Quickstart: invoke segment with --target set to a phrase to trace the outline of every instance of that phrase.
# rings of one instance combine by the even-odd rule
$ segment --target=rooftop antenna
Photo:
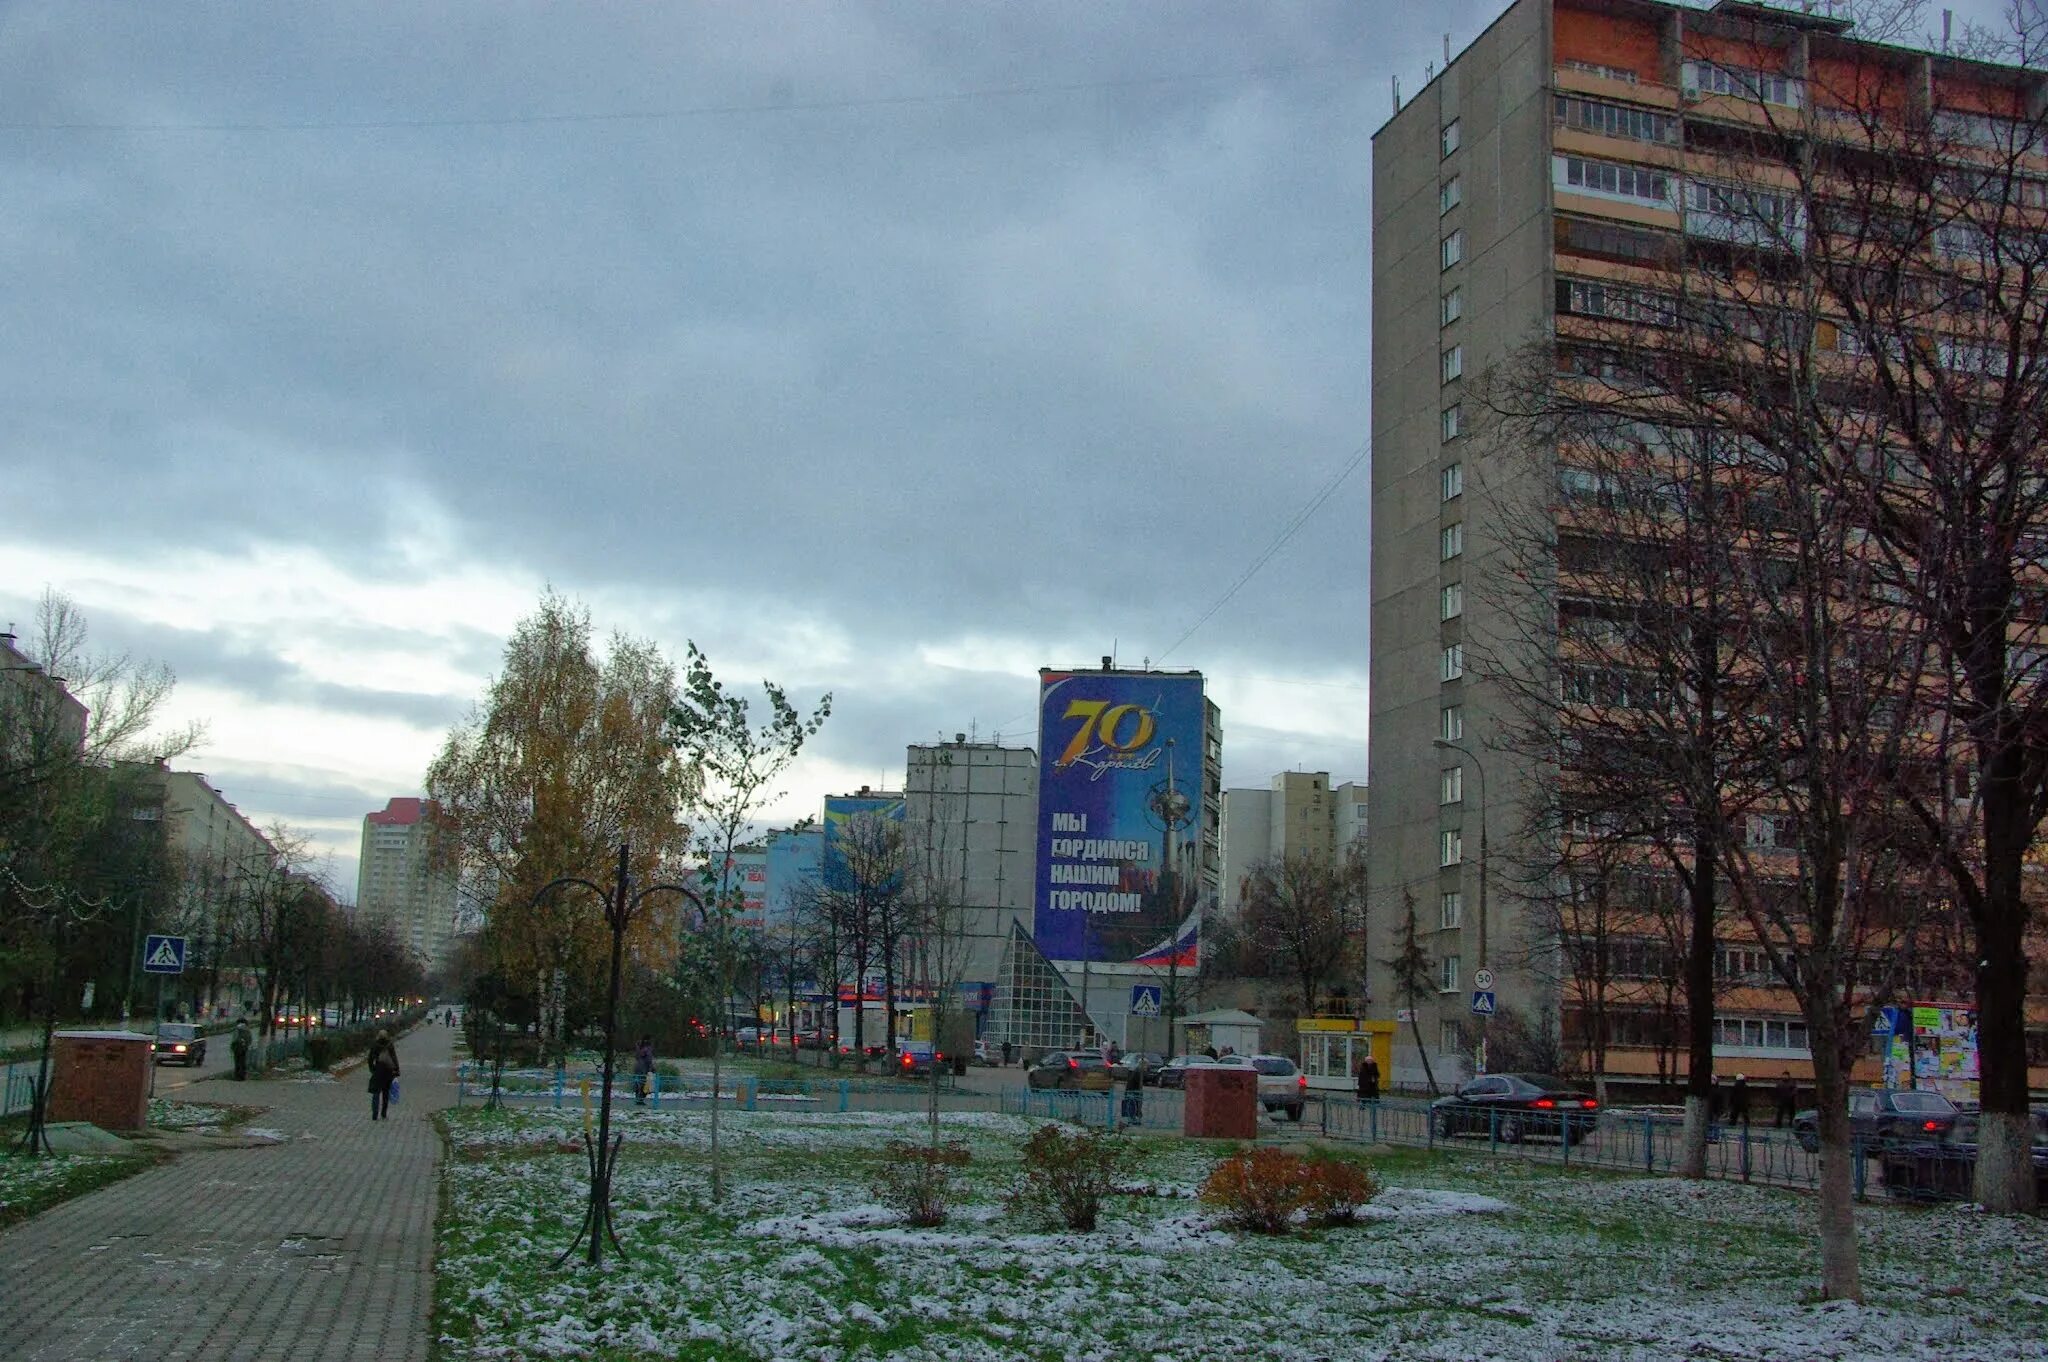
[[[1435,67],[1433,63],[1425,63],[1425,86],[1433,79],[1435,72]]]
[[[1443,33],[1443,62],[1446,69],[1451,63],[1451,41],[1448,32]]]
[[[1398,114],[1401,107],[1401,100],[1398,75],[1391,76],[1392,108],[1394,113]]]
[[[1953,9],[1943,9],[1942,41],[1942,53],[1947,54],[1950,48],[1953,14]]]

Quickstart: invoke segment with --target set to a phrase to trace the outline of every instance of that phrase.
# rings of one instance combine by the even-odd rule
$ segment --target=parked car
[[[751,1026],[738,1028],[733,1035],[736,1045],[756,1045],[762,1040],[760,1028]]]
[[[1556,1138],[1567,1144],[1581,1143],[1596,1129],[1599,1103],[1594,1096],[1554,1076],[1514,1073],[1483,1075],[1464,1084],[1454,1094],[1440,1098],[1430,1105],[1432,1129],[1438,1139],[1467,1133],[1490,1134],[1511,1145],[1531,1136]]]
[[[1032,1089],[1107,1090],[1111,1085],[1109,1068],[1098,1053],[1090,1051],[1052,1051],[1043,1056],[1027,1070],[1027,1086]]]
[[[184,1023],[162,1023],[157,1029],[156,1037],[152,1043],[152,1055],[155,1062],[184,1064],[195,1067],[203,1064],[207,1048],[205,1038],[196,1025]]]
[[[1212,1066],[1217,1062],[1214,1058],[1200,1054],[1189,1054],[1176,1057],[1158,1070],[1154,1084],[1163,1089],[1185,1089],[1187,1070],[1197,1067]]]
[[[1968,1200],[1973,1194],[1975,1165],[1978,1157],[1981,1113],[1963,1110],[1938,1138],[1915,1139],[1909,1135],[1895,1140],[1881,1155],[1882,1180],[1891,1197],[1930,1200]],[[2048,1107],[2031,1110],[2031,1153],[2036,1183],[2037,1201],[2048,1205]]]
[[[895,1068],[898,1074],[905,1077],[924,1077],[930,1075],[935,1064],[944,1064],[946,1058],[941,1054],[936,1053],[929,1042],[911,1042],[898,1048]]]
[[[999,1047],[984,1039],[977,1039],[974,1043],[972,1061],[975,1065],[989,1067],[997,1065],[1000,1053]]]
[[[824,1032],[814,1029],[799,1030],[794,1036],[795,1048],[802,1049],[822,1050],[829,1046],[829,1038]]]
[[[1267,1054],[1255,1054],[1246,1056],[1234,1055],[1219,1058],[1217,1065],[1227,1067],[1249,1067],[1256,1072],[1259,1101],[1265,1111],[1283,1111],[1291,1121],[1299,1121],[1303,1118],[1307,1095],[1307,1075],[1287,1056]]]
[[[1896,1142],[1937,1140],[1953,1125],[1959,1109],[1945,1096],[1934,1091],[1905,1089],[1857,1089],[1851,1091],[1849,1116],[1852,1140],[1878,1151]],[[1817,1109],[1809,1109],[1794,1114],[1793,1136],[1809,1154],[1819,1151]]]
[[[1166,1062],[1164,1054],[1159,1052],[1127,1052],[1109,1066],[1113,1081],[1119,1085],[1126,1084],[1134,1066],[1141,1068],[1141,1082],[1150,1083],[1154,1081],[1153,1076]]]

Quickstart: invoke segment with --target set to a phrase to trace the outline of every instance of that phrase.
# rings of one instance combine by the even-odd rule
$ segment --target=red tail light
[[[1078,1070],[1079,1067],[1078,1060],[1070,1058],[1068,1062],[1068,1068]]]
[[[1930,1132],[1937,1131],[1940,1127],[1938,1122],[1933,1120],[1928,1120],[1923,1123],[1923,1130]]]
[[[1588,1109],[1592,1109],[1597,1108],[1599,1102],[1595,1099],[1587,1098],[1582,1103],[1583,1108]]]
[[[1305,1089],[1307,1084],[1307,1078],[1305,1073],[1298,1075],[1297,1082],[1298,1088]]]
[[[902,1065],[907,1068],[912,1066],[913,1062],[913,1057],[907,1053],[902,1056]]]
[[[1532,1105],[1538,1109],[1552,1109],[1555,1105],[1554,1100],[1549,1098],[1539,1098],[1534,1101]]]

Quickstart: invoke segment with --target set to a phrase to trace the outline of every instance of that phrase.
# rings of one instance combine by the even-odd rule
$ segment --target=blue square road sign
[[[152,934],[145,937],[143,952],[143,971],[152,974],[180,974],[184,971],[187,953],[187,938],[183,936],[159,935]]]

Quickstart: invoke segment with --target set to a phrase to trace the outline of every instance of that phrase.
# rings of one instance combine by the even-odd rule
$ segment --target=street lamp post
[[[623,1135],[614,1142],[610,1132],[618,999],[621,989],[623,938],[628,925],[643,899],[657,892],[668,891],[680,894],[703,914],[703,904],[696,894],[680,884],[657,883],[632,893],[628,843],[620,844],[615,881],[610,893],[579,877],[561,877],[543,886],[533,895],[535,905],[552,890],[575,885],[598,895],[605,903],[605,917],[612,934],[598,1135],[594,1148],[586,1128],[585,1141],[590,1173],[590,1190],[584,1220],[572,1242],[556,1261],[558,1265],[574,1252],[586,1229],[589,1236],[585,1262],[594,1267],[602,1264],[604,1243],[609,1240],[614,1251],[623,1254],[613,1231],[609,1189]]]

